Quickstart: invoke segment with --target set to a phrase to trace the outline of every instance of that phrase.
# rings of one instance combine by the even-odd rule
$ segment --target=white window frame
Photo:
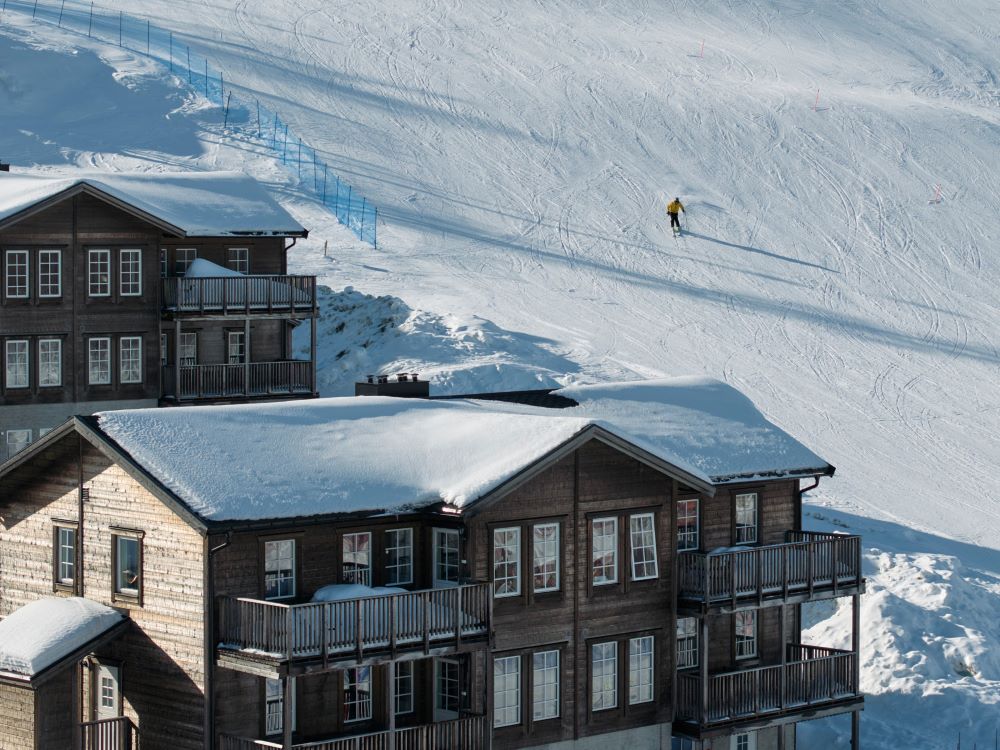
[[[735,541],[736,545],[745,544],[755,544],[758,540],[759,506],[758,496],[756,492],[736,494],[734,499],[735,509]]]
[[[141,384],[143,380],[142,336],[124,336],[119,339],[119,379],[122,384]]]
[[[169,354],[169,336],[165,333],[160,333],[160,363],[161,367],[166,367],[170,365]]]
[[[112,537],[114,548],[114,594],[130,597],[139,597],[142,584],[142,538],[131,534],[125,534],[113,533]],[[124,566],[125,558],[123,547],[132,545],[135,547],[135,570]]]
[[[62,340],[55,338],[43,338],[38,340],[38,387],[57,387],[62,385]]]
[[[70,586],[75,583],[76,561],[77,527],[66,524],[56,524],[55,538],[57,547],[55,579],[58,584],[64,586]]]
[[[521,527],[506,527],[493,529],[493,573],[494,595],[497,599],[521,595]]]
[[[373,714],[372,683],[372,666],[361,666],[345,669],[343,673],[344,703],[344,724],[370,720]]]
[[[26,250],[6,250],[5,255],[5,279],[4,284],[5,296],[10,299],[27,299],[30,294],[30,253]]]
[[[698,667],[698,651],[699,629],[698,619],[693,617],[678,617],[676,623],[677,669],[694,668]]]
[[[700,503],[698,498],[679,499],[676,504],[677,512],[677,551],[698,550],[700,545]]]
[[[737,660],[749,659],[754,658],[758,655],[758,622],[756,610],[745,610],[734,614],[734,633],[735,655]],[[750,629],[750,635],[746,634],[746,629]],[[746,627],[749,622],[749,628]]]
[[[636,581],[658,579],[658,565],[656,541],[657,526],[654,512],[629,515],[630,531],[630,551],[632,580]]]
[[[198,258],[198,252],[197,248],[186,247],[184,248],[176,248],[174,251],[174,276],[184,276],[193,261]]]
[[[7,458],[14,455],[29,446],[32,441],[32,429],[8,429],[5,434],[5,443],[7,447]]]
[[[591,711],[596,712],[618,708],[618,641],[613,641],[591,644]]]
[[[372,586],[372,534],[368,531],[360,532],[344,533],[342,539],[342,578],[345,583],[353,583],[368,586]]]
[[[385,578],[387,586],[395,586],[413,583],[413,527],[393,529],[387,530],[385,540],[386,566]]]
[[[560,544],[561,524],[557,522],[533,524],[532,528],[532,556],[533,590],[536,594],[560,590]],[[545,585],[545,580],[551,577],[554,581],[549,585]],[[544,535],[539,538],[540,529]]]
[[[247,275],[249,274],[249,247],[229,247],[227,254],[227,267],[231,270]]]
[[[228,364],[245,364],[247,355],[245,337],[245,331],[227,331],[227,360]]]
[[[296,596],[297,585],[296,574],[296,543],[294,539],[276,539],[264,541],[264,583],[265,599],[271,601],[292,598]],[[269,575],[276,585],[277,593],[273,595],[268,595],[269,581]]]
[[[560,653],[557,649],[532,653],[533,680],[532,699],[532,720],[536,722],[560,717]]]
[[[62,251],[58,249],[46,249],[38,251],[38,298],[57,298],[62,296]],[[52,260],[54,256],[55,271],[52,270]]]
[[[110,385],[112,381],[111,364],[111,337],[90,337],[88,341],[88,385]],[[97,377],[95,377],[95,365],[97,369]],[[99,347],[95,351],[95,344]],[[103,363],[104,368],[100,369]]]
[[[265,678],[265,736],[272,736],[284,733],[284,695],[282,681],[278,679]],[[293,733],[296,729],[296,695],[293,682],[293,688],[291,692],[291,726]]]
[[[198,364],[198,336],[197,332],[182,332],[180,338],[180,362],[181,366],[194,366]],[[191,352],[189,357],[187,352]]]
[[[169,276],[169,251],[165,248],[161,248],[159,252],[160,270],[160,277],[165,278]]]
[[[100,248],[88,249],[87,256],[88,260],[88,297],[107,297],[111,295],[111,249]]]
[[[592,550],[591,559],[591,572],[592,584],[595,586],[617,584],[618,580],[618,517],[602,517],[593,519],[591,524],[592,534],[591,546]]]
[[[457,529],[434,528],[432,532],[433,540],[433,569],[432,580],[434,587],[457,585],[461,572],[461,539]],[[452,569],[454,570],[454,578],[450,577]],[[448,559],[453,553],[454,561]],[[441,540],[445,541],[446,545],[440,544]]]
[[[731,736],[730,746],[731,750],[757,750],[757,731],[750,731]]]
[[[494,657],[494,711],[493,724],[495,728],[520,725],[521,721],[521,655]]]
[[[10,389],[30,388],[30,348],[28,339],[8,339],[5,343],[5,388]]]
[[[655,669],[655,640],[653,635],[629,638],[629,705],[637,705],[654,701]]]
[[[414,661],[390,662],[393,673],[393,677],[395,681],[394,702],[394,715],[401,715],[411,713],[415,710],[414,691]]]
[[[140,248],[124,248],[119,251],[119,292],[121,297],[142,296],[142,253]]]

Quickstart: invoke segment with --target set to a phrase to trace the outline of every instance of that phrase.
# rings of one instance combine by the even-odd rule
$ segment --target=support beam
[[[317,382],[317,316],[313,315],[310,319],[310,348],[311,370],[311,389],[314,395],[318,393]]]
[[[851,750],[860,750],[860,711],[856,710],[851,713],[852,720],[851,745]]]
[[[395,706],[396,684],[395,676],[396,668],[396,661],[391,661],[385,666],[386,672],[386,691],[385,689],[387,712],[388,740],[386,750],[395,750],[396,746],[396,725]]]
[[[244,350],[243,354],[244,358],[244,395],[249,397],[250,391],[250,364],[251,342],[251,336],[250,317],[244,317]]]
[[[179,317],[175,319],[174,348],[174,396],[175,400],[180,401],[181,395],[181,376],[180,372],[181,368],[181,321]]]
[[[283,711],[283,717],[282,730],[283,734],[282,745],[283,750],[291,750],[292,746],[293,726],[294,677],[286,676],[282,677],[283,699],[282,707]]]
[[[709,636],[707,615],[703,615],[699,620],[700,634],[698,645],[698,660],[701,678],[701,722],[703,726],[708,724],[709,679],[708,648]]]

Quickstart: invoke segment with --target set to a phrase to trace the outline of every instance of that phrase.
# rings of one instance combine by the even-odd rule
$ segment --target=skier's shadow
[[[705,240],[716,244],[762,255],[787,262],[810,267],[834,273],[840,273],[837,270],[818,264],[785,256],[754,247],[732,243],[716,238],[685,230],[684,235],[691,237]]]

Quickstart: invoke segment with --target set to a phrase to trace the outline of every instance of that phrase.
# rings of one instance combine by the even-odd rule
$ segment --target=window
[[[122,337],[119,342],[120,360],[120,383],[142,383],[142,337]]]
[[[122,249],[119,255],[120,271],[119,275],[120,291],[120,296],[140,296],[142,292],[141,249]]]
[[[228,248],[228,267],[232,270],[244,274],[249,274],[249,248]]]
[[[38,269],[39,297],[48,298],[61,296],[61,250],[41,250],[39,254]]]
[[[100,675],[100,706],[104,709],[116,709],[114,677]]]
[[[595,643],[591,647],[592,708],[594,712],[617,707],[617,642]]]
[[[344,722],[350,722],[367,720],[372,719],[371,668],[370,666],[345,669],[343,674],[344,686]]]
[[[197,364],[197,333],[181,333],[180,344],[180,361],[181,366],[193,366]]]
[[[88,253],[88,295],[92,297],[110,296],[110,249],[90,249]]]
[[[459,534],[457,530],[441,529],[434,529],[434,585],[457,583],[459,576]]]
[[[169,366],[169,355],[168,350],[169,338],[167,334],[161,332],[160,337],[160,361],[161,367],[165,367]]]
[[[5,261],[6,297],[11,298],[27,298],[29,287],[29,255],[27,251],[6,251]]]
[[[111,383],[111,370],[110,366],[111,356],[111,339],[106,337],[88,339],[88,384],[93,385],[105,385]]]
[[[677,662],[677,668],[689,668],[698,666],[698,620],[694,618],[678,618],[676,626]]]
[[[386,535],[386,585],[412,584],[413,580],[413,566],[412,562],[413,552],[412,528],[387,530]]]
[[[508,597],[520,594],[520,527],[494,529],[493,559],[494,593],[496,597]]]
[[[654,513],[630,515],[631,566],[632,580],[639,580],[652,579],[658,577],[658,569],[656,553],[655,524]]]
[[[6,388],[27,388],[29,384],[28,340],[7,340],[6,345]]]
[[[6,435],[7,457],[13,456],[28,446],[32,441],[32,431],[29,429],[12,429],[6,431]]]
[[[296,592],[295,569],[295,544],[294,540],[265,541],[265,599],[276,599],[294,597]]]
[[[362,584],[367,586],[371,586],[371,532],[365,532],[343,534],[343,580],[348,583]]]
[[[394,663],[395,697],[394,712],[398,715],[414,712],[413,679],[413,661]]]
[[[671,750],[698,750],[694,740],[686,737],[673,736],[672,739]]]
[[[53,387],[61,385],[62,366],[61,349],[61,339],[40,339],[38,343],[38,367],[39,387]]]
[[[699,499],[687,499],[677,501],[677,535],[678,551],[695,550],[699,548]]]
[[[533,654],[533,720],[537,721],[554,718],[560,716],[560,679],[559,650],[551,650]]]
[[[184,275],[191,264],[197,257],[197,249],[193,248],[177,248],[175,251],[175,257],[174,274],[178,276]]]
[[[227,356],[229,364],[244,364],[246,360],[245,332],[241,331],[229,331],[227,337]]]
[[[756,732],[750,732],[748,733],[743,733],[732,736],[730,743],[731,750],[756,750],[757,746],[756,737]]]
[[[736,531],[736,544],[748,544],[757,542],[757,493],[747,493],[735,495]]]
[[[629,639],[629,704],[634,705],[653,701],[654,693],[654,639],[652,635]]]
[[[169,269],[168,250],[164,248],[160,250],[159,254],[160,264],[160,274],[161,278],[165,278],[169,276]]]
[[[141,584],[141,562],[140,537],[112,534],[115,565],[114,593],[131,597],[139,597]]]
[[[77,531],[75,527],[66,525],[57,525],[55,529],[56,559],[55,582],[65,586],[73,585],[75,581],[76,559],[76,543]]]
[[[740,659],[751,658],[757,656],[756,613],[753,610],[735,613],[735,636],[736,658]]]
[[[510,656],[494,658],[494,727],[500,727],[517,725],[521,723],[520,702],[520,656]]]
[[[600,518],[594,520],[592,526],[592,579],[594,585],[603,585],[617,582],[617,559],[618,545],[617,518]]]
[[[283,734],[284,704],[284,694],[282,681],[277,679],[265,679],[265,730],[267,735]],[[296,723],[295,697],[293,690],[291,705],[291,728],[295,731]]]
[[[560,523],[546,523],[533,525],[533,588],[536,593],[559,590],[560,585],[559,555],[560,535]]]
[[[457,717],[460,707],[460,669],[458,661],[446,659],[438,659],[434,661],[436,672],[436,684],[435,707],[437,711]]]

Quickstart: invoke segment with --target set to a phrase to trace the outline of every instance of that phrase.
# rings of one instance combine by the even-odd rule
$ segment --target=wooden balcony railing
[[[385,731],[308,743],[291,745],[293,750],[487,750],[486,725],[484,716],[470,716],[458,719],[430,724],[398,729],[393,733]],[[219,750],[243,750],[282,749],[282,744],[271,741],[256,740],[224,735],[220,739]]]
[[[268,362],[252,362],[248,364],[225,364],[181,365],[178,385],[172,366],[163,368],[164,396],[172,396],[180,401],[191,400],[242,397],[265,397],[279,395],[301,395],[314,393],[313,372],[312,362],[303,360],[285,360]]]
[[[135,728],[131,720],[126,716],[81,723],[81,736],[82,750],[132,750],[135,746]]]
[[[754,599],[758,601],[775,598],[787,598],[791,594],[812,594],[818,590],[829,591],[836,595],[840,589],[855,588],[862,584],[861,541],[858,536],[797,531],[786,533],[786,543],[714,553],[683,552],[678,555],[679,597],[683,600],[692,600],[706,604],[735,603],[741,599]]]
[[[366,654],[420,648],[424,650],[489,635],[492,592],[490,584],[474,584],[454,587],[338,601],[291,605],[245,598],[219,597],[219,650],[248,652],[283,662],[299,660],[355,658],[360,661]]]
[[[857,653],[797,644],[789,644],[787,664],[761,667],[722,674],[710,675],[706,703],[700,675],[695,672],[678,673],[678,718],[705,726],[717,723],[781,713],[791,713],[860,696],[856,669]]]
[[[270,275],[253,276],[207,277],[170,277],[161,279],[163,311],[179,314],[206,315],[297,314],[313,314],[316,309],[316,278],[312,276]]]

